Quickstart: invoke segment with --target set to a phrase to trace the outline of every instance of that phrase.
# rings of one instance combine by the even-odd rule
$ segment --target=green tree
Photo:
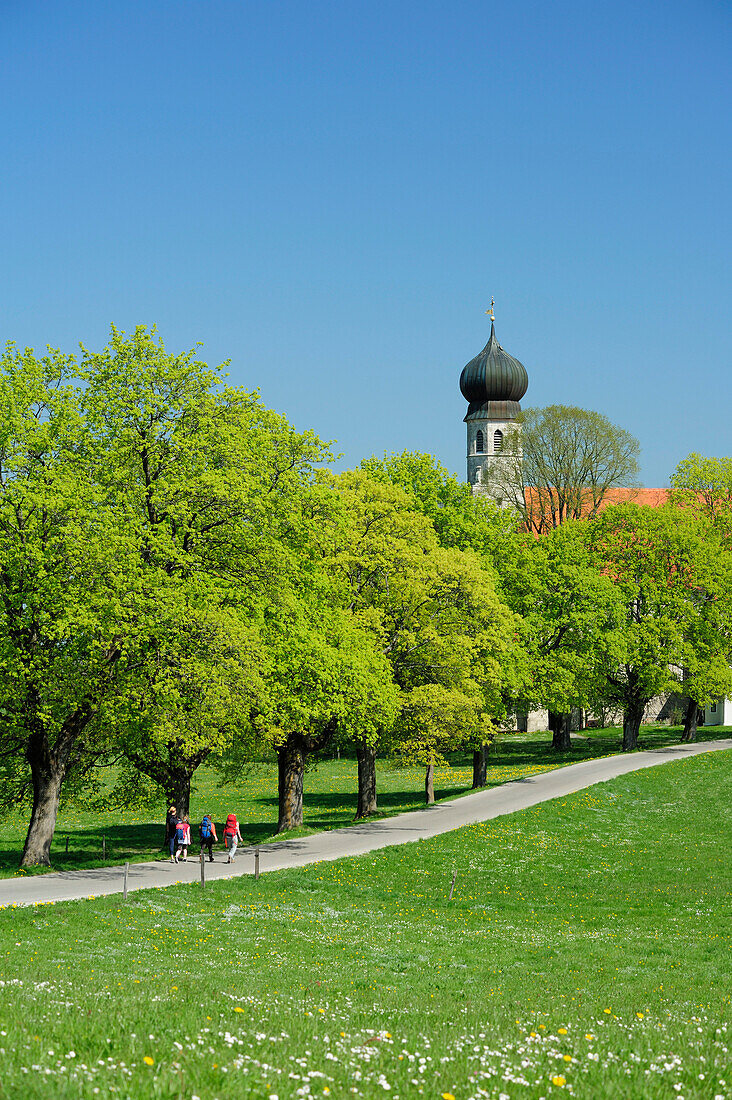
[[[612,580],[624,607],[624,627],[601,640],[598,694],[615,702],[623,709],[623,750],[633,750],[637,745],[639,728],[646,706],[654,696],[670,691],[683,691],[684,667],[690,668],[694,692],[702,703],[729,683],[729,671],[723,672],[729,650],[730,605],[729,600],[730,560],[707,521],[672,507],[655,510],[630,504],[608,508],[590,524],[591,543],[598,570]]]
[[[232,609],[177,603],[169,617],[150,617],[147,634],[140,639],[141,657],[123,683],[120,697],[109,709],[108,725],[117,727],[115,740],[127,760],[162,789],[167,805],[175,805],[179,814],[189,813],[191,782],[197,768],[210,759],[221,759],[235,740],[250,758],[261,749],[253,716],[259,712],[264,688],[261,676],[263,657],[257,634]]]
[[[557,405],[525,410],[520,416],[520,430],[505,437],[502,458],[492,464],[486,476],[492,487],[492,493],[514,508],[520,516],[527,531],[543,535],[568,519],[591,518],[599,513],[612,487],[637,485],[639,444],[631,434],[615,425],[599,413],[569,406]]]
[[[361,466],[373,479],[387,482],[402,489],[408,499],[409,507],[427,517],[433,525],[439,544],[444,547],[465,550],[469,549],[492,560],[498,555],[517,527],[518,517],[511,510],[499,508],[489,497],[474,495],[471,486],[453,476],[432,455],[406,451],[399,454],[386,455],[381,459],[374,457],[362,461]]]
[[[425,584],[433,565],[432,556],[437,548],[434,531],[428,519],[410,508],[408,498],[402,489],[386,480],[378,480],[363,471],[351,471],[328,480],[340,506],[340,523],[331,529],[331,541],[322,549],[333,575],[341,580],[347,609],[372,635],[376,646],[387,660],[390,656],[406,609],[412,600],[423,598],[426,591]],[[367,817],[377,811],[376,753],[386,730],[372,727],[354,730],[354,742],[358,765],[357,819]]]
[[[434,778],[434,766],[447,763],[444,753],[467,741],[484,743],[491,739],[490,719],[484,709],[484,701],[476,683],[471,694],[464,682],[460,689],[449,688],[437,683],[429,683],[415,687],[406,694],[400,715],[400,754],[404,762],[418,764],[425,768],[425,801],[429,806],[435,802]]]
[[[732,547],[732,457],[705,457],[693,452],[679,464],[671,479],[671,499],[677,506],[709,520],[726,549]],[[718,614],[719,600],[704,600],[704,610],[685,667],[684,690],[687,701],[682,740],[695,741],[702,696],[724,695],[728,691],[727,678],[728,656],[717,653],[718,629],[714,621]],[[711,667],[716,664],[718,675],[717,690],[708,691],[706,685],[701,691],[697,685],[699,680],[711,682]]]
[[[113,441],[127,492],[132,491],[144,561],[174,581],[177,603],[170,616],[174,624],[192,616],[186,646],[196,641],[196,649],[182,665],[176,628],[171,633],[154,623],[142,642],[147,648],[147,693],[164,701],[165,713],[153,705],[153,720],[143,735],[139,726],[134,732],[141,745],[126,738],[127,756],[186,805],[193,771],[213,750],[219,757],[236,736],[239,748],[258,744],[258,727],[248,722],[249,713],[267,709],[261,699],[264,652],[256,634],[279,601],[281,591],[299,583],[309,552],[309,525],[318,502],[314,484],[314,466],[330,456],[313,433],[296,433],[284,418],[264,408],[255,394],[222,385],[220,376],[194,360],[193,353],[170,357],[153,335],[140,328],[128,339],[114,331],[110,346],[97,356],[89,356],[91,397],[100,411],[105,432]],[[206,627],[194,635],[193,628],[201,607]],[[212,632],[213,615],[219,616],[219,627]],[[168,648],[160,660],[160,638]]]
[[[268,602],[297,557],[304,530],[302,499],[307,496],[313,465],[328,454],[314,435],[294,432],[284,419],[263,408],[257,396],[228,387],[192,353],[169,355],[156,334],[139,327],[130,337],[113,329],[110,345],[97,355],[85,350],[80,370],[73,359],[52,351],[43,358],[8,347],[0,364],[0,389],[6,414],[0,432],[0,652],[4,670],[0,700],[6,719],[0,738],[0,752],[17,762],[16,778],[27,768],[33,790],[33,805],[22,865],[47,864],[62,785],[104,749],[119,726],[111,711],[141,679],[144,662],[157,660],[162,607],[167,623],[179,621],[192,598],[210,614]],[[188,676],[178,677],[179,695],[188,684],[195,698],[199,689]],[[156,727],[166,724],[158,708]],[[201,735],[187,726],[194,741]]]
[[[328,747],[335,737],[373,739],[377,730],[392,723],[398,698],[388,663],[374,643],[373,634],[362,628],[348,610],[313,596],[311,589],[282,606],[267,637],[271,699],[268,735],[277,755],[279,804],[277,832],[282,832],[302,826],[304,776],[309,758]]]
[[[501,592],[501,579],[505,568],[509,568],[514,557],[520,519],[514,510],[499,507],[490,497],[474,495],[470,486],[454,477],[433,456],[421,453],[404,452],[366,460],[361,464],[371,477],[396,486],[406,494],[408,507],[422,514],[431,522],[440,546],[449,549],[473,551],[479,557],[481,566],[489,575],[487,587]],[[495,723],[505,726],[515,701],[510,696],[511,685],[516,691],[526,673],[524,657],[518,647],[514,647],[511,657],[504,665],[505,681],[499,706],[494,703],[495,714],[488,724],[480,727],[485,733],[464,743],[473,751],[474,788],[485,786],[487,755]]]
[[[705,457],[697,453],[692,453],[679,463],[671,479],[671,499],[676,505],[705,516],[726,535],[732,534],[732,457]]]
[[[373,633],[381,652],[389,660],[394,680],[407,707],[409,692],[432,685],[453,692],[461,691],[473,707],[477,692],[480,709],[502,713],[505,702],[501,689],[514,673],[515,622],[494,591],[493,578],[474,553],[440,546],[430,517],[410,507],[412,501],[398,484],[362,471],[352,471],[333,480],[346,518],[339,542],[332,548],[334,573],[343,579],[349,593],[349,610]],[[376,754],[378,742],[403,756],[407,728],[400,719],[390,732],[386,727],[355,739],[360,772],[357,817],[367,816],[376,810]],[[455,747],[467,744],[467,728],[456,742],[454,725],[450,732]],[[473,747],[480,752],[490,739],[488,735]]]
[[[17,792],[27,781],[32,789],[32,811],[21,864],[47,864],[62,785],[82,765],[101,702],[113,689],[125,660],[127,640],[138,618],[146,613],[147,597],[140,587],[141,562],[124,502],[118,505],[103,476],[106,455],[84,417],[81,392],[74,381],[75,360],[52,350],[43,358],[8,345],[0,363],[0,395],[4,412],[0,433],[0,654],[3,672],[0,691],[4,721],[0,735],[3,755],[16,761]]]
[[[519,615],[529,669],[523,705],[546,707],[555,718],[552,743],[555,750],[565,752],[571,749],[571,707],[587,705],[595,688],[601,645],[607,649],[624,622],[623,606],[619,594],[610,577],[597,568],[590,544],[590,529],[586,523],[569,521],[540,538],[528,535],[514,541],[513,554],[505,561],[501,579],[501,590],[510,607]]]

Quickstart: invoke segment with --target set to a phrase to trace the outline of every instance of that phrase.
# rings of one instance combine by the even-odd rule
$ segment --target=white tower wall
[[[513,448],[503,450],[504,446],[509,439],[515,444],[515,435],[519,426],[516,420],[480,418],[467,421],[467,479],[474,492],[484,492],[488,482],[486,471],[504,458],[512,458],[515,454]],[[495,431],[501,432],[501,444],[498,450],[495,449]],[[483,451],[478,451],[478,435],[481,431],[483,439]]]

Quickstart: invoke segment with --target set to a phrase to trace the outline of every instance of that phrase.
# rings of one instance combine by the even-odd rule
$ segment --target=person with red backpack
[[[205,814],[199,827],[201,842],[201,847],[200,851],[202,856],[204,849],[207,849],[210,863],[214,861],[212,850],[214,841],[218,843],[218,839],[215,827],[211,813]]]
[[[238,841],[242,840],[238,821],[235,814],[231,813],[227,817],[223,835],[225,845],[228,850],[228,854],[227,863],[233,862],[236,852]]]

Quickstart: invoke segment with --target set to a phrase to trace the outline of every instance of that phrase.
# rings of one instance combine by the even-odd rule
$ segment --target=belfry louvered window
[[[494,453],[498,453],[501,451],[503,443],[503,434],[498,428],[494,433],[493,443],[493,447]]]
[[[478,430],[476,434],[476,442],[475,447],[476,453],[484,453],[484,436],[482,430]]]

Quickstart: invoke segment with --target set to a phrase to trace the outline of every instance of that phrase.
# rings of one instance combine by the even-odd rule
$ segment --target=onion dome
[[[522,363],[507,353],[497,342],[493,321],[489,340],[483,351],[465,366],[460,376],[460,388],[463,395],[470,404],[465,420],[482,418],[508,420],[516,418],[520,412],[520,400],[528,389],[528,374]]]

